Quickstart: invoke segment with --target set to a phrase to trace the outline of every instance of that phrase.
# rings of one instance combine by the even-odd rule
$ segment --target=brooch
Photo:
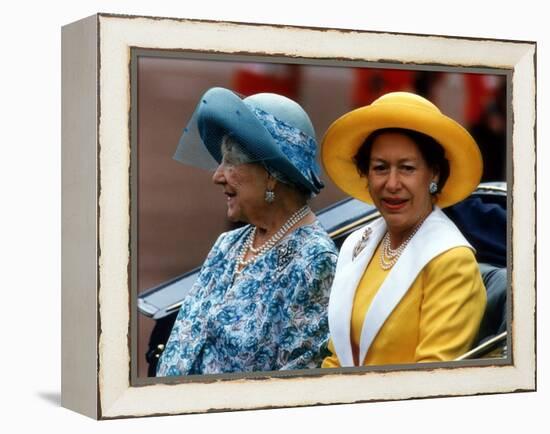
[[[363,233],[361,238],[354,247],[353,252],[352,260],[354,260],[365,247],[371,234],[372,234],[372,230],[369,226]]]
[[[292,260],[296,252],[295,248],[290,242],[288,243],[279,245],[276,247],[277,257],[277,269],[281,269],[287,266]]]

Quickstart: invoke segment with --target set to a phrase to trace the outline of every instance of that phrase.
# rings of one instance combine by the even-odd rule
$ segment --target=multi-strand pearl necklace
[[[236,274],[240,273],[243,268],[255,260],[259,256],[263,255],[275,245],[292,227],[309,214],[311,210],[308,205],[306,205],[297,211],[284,223],[274,235],[258,248],[254,248],[253,245],[255,238],[257,228],[255,227],[251,230],[241,249],[237,258]],[[249,251],[253,254],[251,258],[247,260],[244,259]]]
[[[380,265],[383,270],[387,270],[393,267],[401,255],[407,245],[416,233],[421,226],[425,219],[424,217],[417,225],[413,230],[406,240],[399,245],[396,250],[391,248],[391,239],[388,231],[384,236],[382,242],[382,247],[380,254]]]

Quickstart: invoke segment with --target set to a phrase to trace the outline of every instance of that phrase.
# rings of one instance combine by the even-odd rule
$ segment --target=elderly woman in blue
[[[264,93],[242,99],[230,90],[214,87],[204,94],[181,139],[174,158],[182,162],[206,168],[216,166],[212,179],[220,187],[227,200],[227,216],[231,221],[248,223],[243,227],[220,235],[203,264],[197,281],[182,305],[157,368],[157,376],[172,376],[313,368],[320,366],[328,337],[327,305],[337,258],[337,249],[307,204],[308,199],[324,187],[317,174],[315,133],[309,117],[297,103],[280,95]]]

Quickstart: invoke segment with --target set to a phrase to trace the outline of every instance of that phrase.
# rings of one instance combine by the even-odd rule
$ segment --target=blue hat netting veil
[[[316,193],[324,186],[319,177],[319,168],[316,161],[317,144],[314,138],[286,122],[242,99],[230,90],[214,87],[205,93],[184,130],[173,158],[183,163],[207,170],[214,170],[222,160],[221,145],[224,136],[228,136],[239,143],[251,162],[260,162],[286,176],[290,181]]]
[[[261,146],[262,135],[258,134],[257,141],[252,142],[251,138],[252,134],[239,134],[239,130],[252,130],[258,128],[250,125],[253,119],[242,115],[242,111],[232,107],[229,103],[219,111],[205,108],[213,99],[205,96],[197,106],[192,116],[183,131],[173,158],[179,162],[207,170],[215,170],[222,160],[221,149],[221,144],[224,136],[229,136],[241,144],[252,162],[266,161],[276,157],[274,150],[265,146]],[[218,101],[216,109],[220,105]]]

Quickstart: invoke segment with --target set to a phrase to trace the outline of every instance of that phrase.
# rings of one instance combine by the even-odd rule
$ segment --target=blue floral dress
[[[337,249],[321,225],[316,222],[297,229],[282,240],[273,248],[250,264],[234,277],[237,257],[252,227],[248,226],[222,234],[215,243],[200,271],[198,279],[182,305],[157,368],[157,376],[172,376],[254,371],[265,371],[313,368],[320,366],[328,338],[327,305],[337,259]]]

